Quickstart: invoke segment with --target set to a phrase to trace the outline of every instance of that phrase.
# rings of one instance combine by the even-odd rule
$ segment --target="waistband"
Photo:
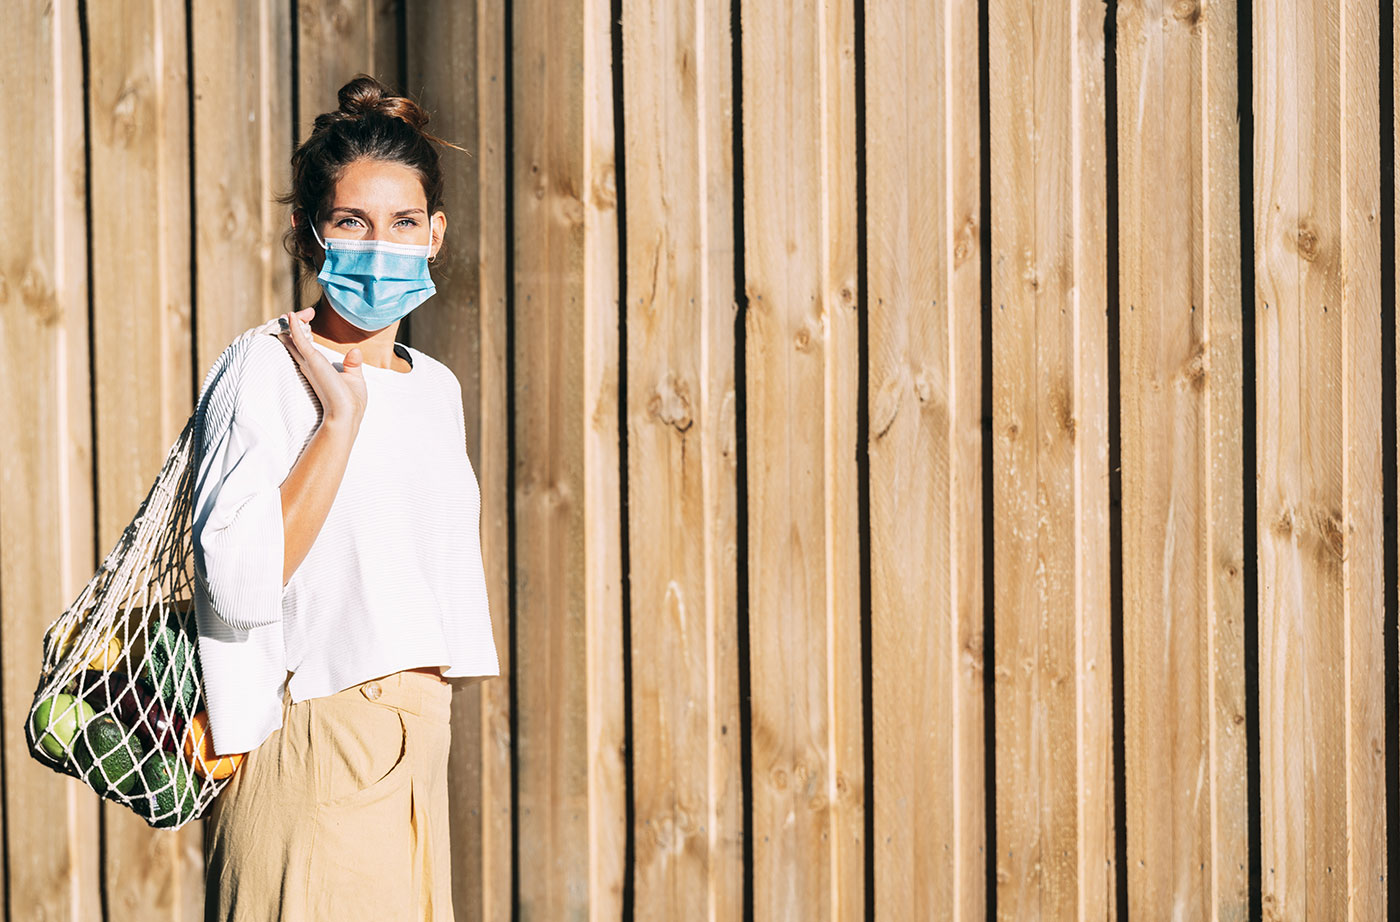
[[[327,697],[354,699],[393,708],[402,712],[445,723],[450,717],[452,689],[451,685],[432,675],[412,670],[405,670],[359,683]],[[284,707],[292,704],[289,690],[284,696]],[[303,704],[318,700],[314,697]]]

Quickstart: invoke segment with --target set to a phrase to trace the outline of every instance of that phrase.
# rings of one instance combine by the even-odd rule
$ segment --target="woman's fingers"
[[[294,313],[284,313],[279,319],[281,323],[282,331],[278,338],[284,337],[294,358],[312,381],[313,387],[319,391],[315,379],[317,372],[313,370],[318,358],[322,363],[329,364],[325,357],[312,347],[310,336],[304,321],[299,315],[301,311]]]
[[[357,420],[362,415],[366,397],[362,370],[363,354],[359,347],[352,347],[345,356],[339,369],[319,350],[315,348],[309,327],[301,316],[312,311],[308,308],[298,312],[281,315],[283,330],[279,337],[285,336],[291,352],[327,414],[352,416]]]

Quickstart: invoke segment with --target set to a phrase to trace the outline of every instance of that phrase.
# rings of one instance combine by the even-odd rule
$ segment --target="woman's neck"
[[[396,320],[384,329],[369,334],[344,320],[329,304],[323,293],[321,299],[314,305],[316,313],[310,323],[313,339],[335,350],[344,353],[354,346],[360,348],[364,364],[403,372],[408,363],[394,353],[395,339],[400,320]]]

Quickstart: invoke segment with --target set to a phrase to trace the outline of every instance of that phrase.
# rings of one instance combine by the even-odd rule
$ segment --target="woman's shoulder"
[[[406,344],[402,344],[408,351],[412,359],[415,376],[421,373],[428,384],[441,389],[450,395],[460,397],[461,391],[460,383],[456,375],[449,366],[421,350]]]
[[[276,360],[273,346],[285,353],[286,349],[275,334],[278,321],[274,320],[245,330],[233,338],[223,349],[211,365],[206,375],[206,380],[221,374],[226,370],[242,371],[249,363],[260,364]]]
[[[200,407],[209,420],[228,420],[242,409],[244,414],[264,418],[289,405],[314,401],[314,394],[286,347],[275,334],[278,322],[274,321],[248,329],[234,339],[216,359],[206,376],[200,395]]]

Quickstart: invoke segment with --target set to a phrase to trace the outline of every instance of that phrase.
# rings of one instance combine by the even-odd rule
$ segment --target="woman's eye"
[[[351,222],[358,224],[358,219],[350,217],[345,218],[337,222],[337,227],[341,227],[349,225]]]
[[[411,227],[416,227],[418,222],[411,218],[405,218],[400,220],[399,224],[405,224]]]

